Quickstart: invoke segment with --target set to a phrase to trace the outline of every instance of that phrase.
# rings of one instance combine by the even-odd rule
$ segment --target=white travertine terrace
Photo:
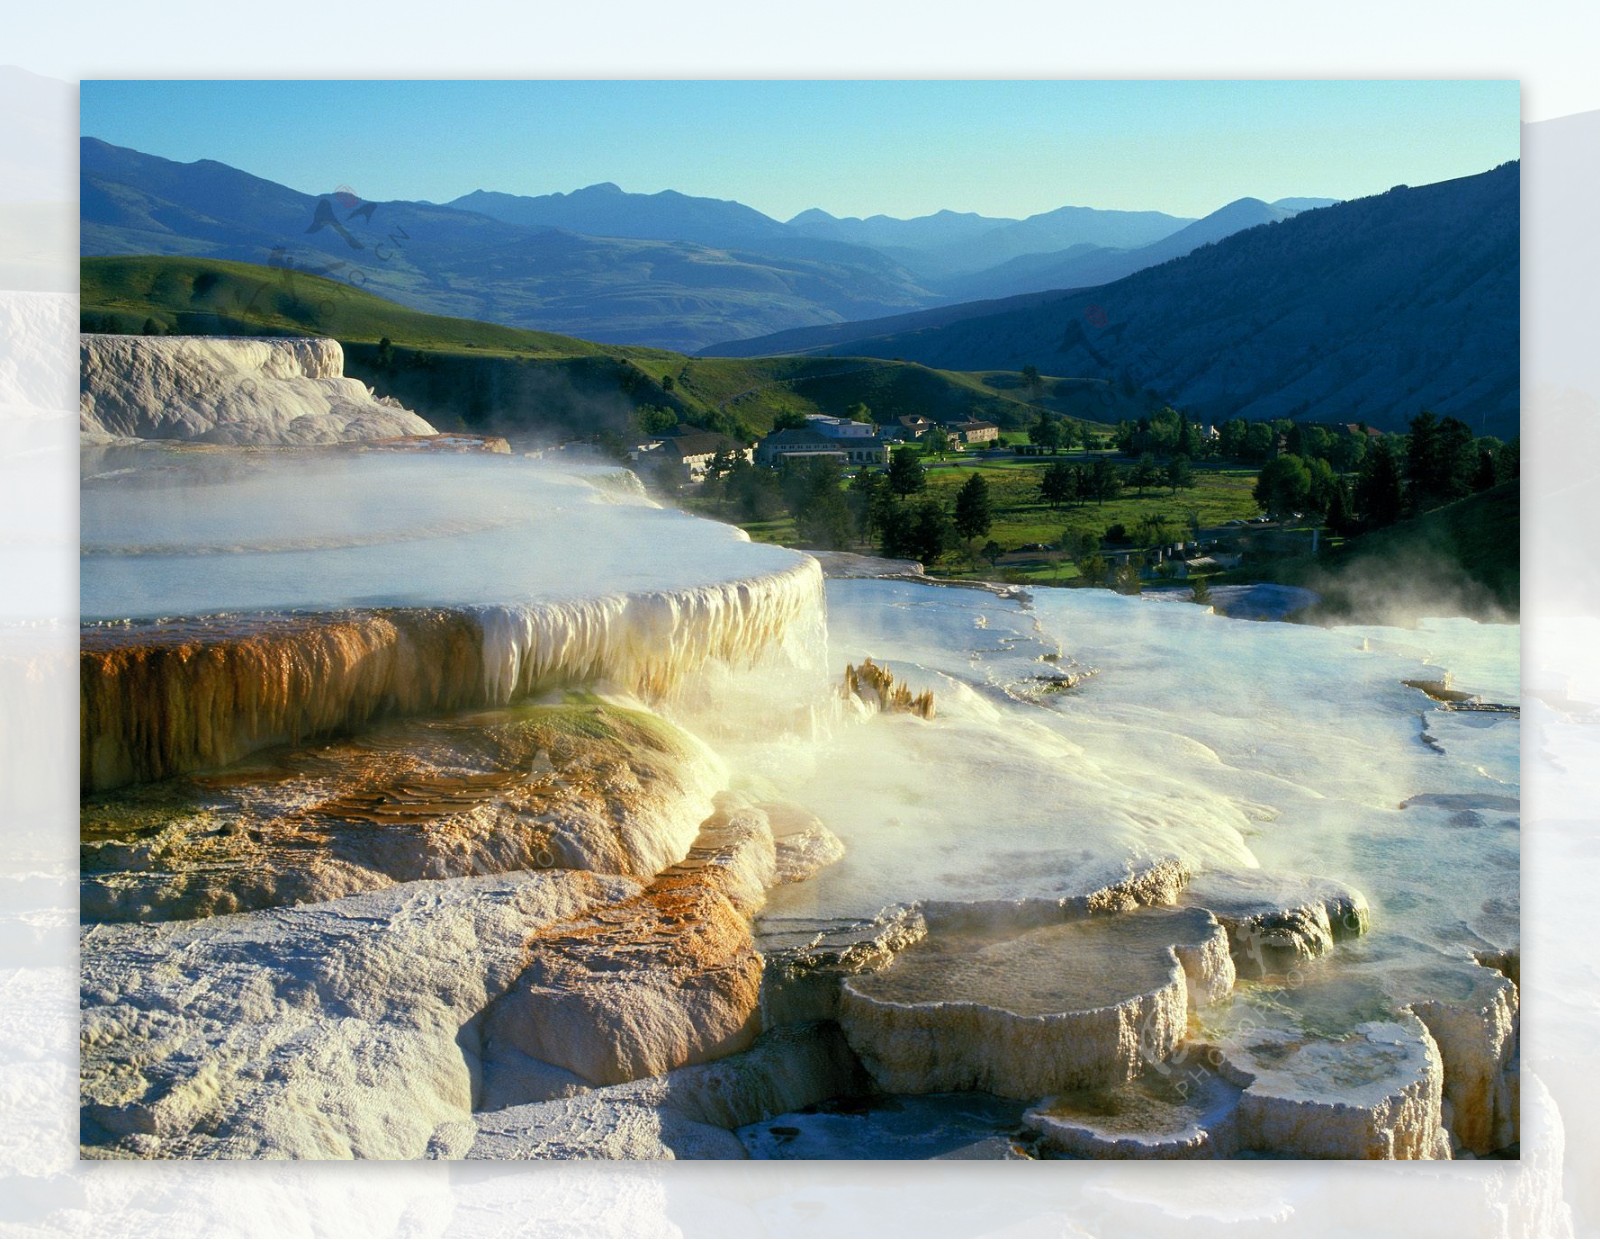
[[[337,341],[325,338],[240,338],[83,335],[80,344],[80,432],[86,443],[146,438],[232,445],[312,445],[435,433],[427,420],[395,403],[377,398],[362,381],[344,377],[344,351]]]
[[[1225,995],[1233,984],[1233,969],[1223,928],[1205,911],[1152,909],[1074,920],[1004,937],[946,934],[906,951],[882,971],[844,980],[839,1019],[847,1038],[879,1085],[889,1092],[916,1093],[980,1090],[1005,1097],[1031,1099],[1062,1091],[1126,1083],[1150,1064],[1170,1058],[1185,1036],[1189,1008]]]

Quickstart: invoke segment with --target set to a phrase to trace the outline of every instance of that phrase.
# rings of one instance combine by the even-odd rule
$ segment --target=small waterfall
[[[819,628],[824,605],[822,572],[816,561],[807,557],[782,570],[746,579],[668,591],[655,591],[562,603],[487,607],[477,612],[484,634],[485,699],[499,704],[552,688],[603,680],[652,701],[665,700],[691,673],[712,662],[747,666],[784,650],[795,630]]]

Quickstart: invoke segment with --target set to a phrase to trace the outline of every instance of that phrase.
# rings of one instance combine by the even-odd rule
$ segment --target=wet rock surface
[[[696,739],[648,713],[606,703],[579,701],[479,713],[391,727],[351,740],[287,752],[214,776],[146,786],[89,800],[82,809],[82,915],[86,921],[169,920],[320,901],[403,882],[525,870],[579,869],[648,879],[683,855],[695,836],[721,781],[720,764]]]
[[[720,810],[707,821],[686,859],[662,873],[636,897],[537,935],[529,944],[526,968],[486,1017],[485,1027],[490,1056],[505,1048],[564,1069],[591,1085],[617,1084],[745,1050],[760,1031],[759,1004],[763,962],[755,949],[748,918],[775,877],[775,851],[765,815],[749,807]]]
[[[1270,874],[1258,871],[1210,871],[1191,880],[1181,899],[1185,904],[1209,910],[1227,929],[1230,949],[1238,976],[1254,978],[1285,972],[1331,951],[1336,941],[1366,933],[1371,914],[1365,896],[1352,888],[1332,880],[1293,875]]]
[[[1002,1096],[1029,1099],[1064,1090],[1108,1085],[1134,1078],[1144,1062],[1168,1059],[1184,1036],[1190,1002],[1189,974],[1195,974],[1197,1002],[1232,985],[1232,967],[1221,926],[1204,910],[1149,909],[1046,926],[1015,937],[939,934],[898,956],[887,969],[843,982],[839,1023],[879,1086],[890,1092],[944,1092],[976,1088]]]

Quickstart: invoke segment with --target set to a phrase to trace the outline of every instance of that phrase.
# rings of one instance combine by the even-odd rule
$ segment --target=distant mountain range
[[[1080,244],[1055,253],[1026,253],[992,268],[945,281],[945,290],[964,299],[1006,297],[1021,288],[1046,289],[1080,288],[1104,284],[1191,252],[1200,246],[1262,224],[1279,222],[1307,208],[1293,209],[1247,197],[1231,203],[1148,244],[1132,248],[1117,248]],[[1331,203],[1315,200],[1320,207]]]
[[[1481,433],[1516,435],[1519,409],[1520,164],[1510,163],[1482,174],[1289,214],[1290,206],[1243,200],[1189,228],[1213,222],[1216,235],[1186,253],[1096,287],[956,305],[841,327],[801,329],[715,347],[709,353],[744,357],[785,353],[896,358],[950,370],[1018,370],[1031,364],[1044,374],[1110,380],[1125,390],[1145,390],[1202,417],[1297,418],[1399,428],[1423,408],[1460,417]],[[1188,241],[1175,232],[1144,250],[1184,247]],[[1086,252],[1060,260],[1068,265],[1108,261]]]
[[[182,164],[84,138],[81,153],[81,252],[92,255],[189,255],[289,267],[351,283],[420,310],[582,336],[593,340],[692,349],[719,340],[809,323],[865,318],[932,303],[937,296],[878,252],[799,239],[811,254],[773,245],[759,251],[682,241],[588,236],[550,226],[510,223],[481,212],[420,202],[367,203],[347,196],[305,194],[212,161]]]
[[[417,309],[569,334],[609,343],[641,344],[687,351],[799,327],[842,324],[963,301],[1103,282],[1175,256],[1205,241],[1329,200],[1285,200],[1272,206],[1245,199],[1197,222],[1156,212],[1101,211],[1072,205],[1017,221],[948,211],[914,219],[842,219],[811,209],[784,223],[740,203],[677,193],[633,194],[607,183],[564,194],[521,196],[478,190],[443,205],[417,201],[366,203],[345,194],[308,195],[211,160],[179,163],[85,137],[81,144],[81,250],[84,255],[185,255],[287,266],[358,285]]]
[[[806,233],[878,248],[923,277],[937,278],[971,273],[994,267],[1025,255],[1057,252],[1080,246],[1123,250],[1148,245],[1179,230],[1192,221],[1158,212],[1126,212],[1068,206],[1019,220],[944,212],[907,221],[883,217],[837,219],[815,208],[792,219],[789,226]]]

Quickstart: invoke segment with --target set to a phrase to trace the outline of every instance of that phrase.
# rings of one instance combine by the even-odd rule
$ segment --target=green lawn
[[[747,523],[742,525],[753,541],[758,542],[784,545],[794,545],[796,539],[794,522],[791,517],[786,516],[775,520]],[[709,508],[696,510],[725,521],[730,519]]]
[[[983,474],[989,486],[994,519],[989,535],[976,541],[979,547],[992,538],[1006,553],[1034,543],[1058,549],[1064,540],[1086,532],[1101,537],[1111,525],[1122,524],[1131,534],[1143,518],[1164,517],[1174,541],[1187,537],[1192,512],[1203,527],[1260,515],[1252,494],[1256,471],[1238,467],[1194,468],[1194,486],[1173,496],[1166,486],[1149,488],[1143,497],[1130,490],[1106,504],[1084,503],[1053,509],[1039,499],[1037,488],[1051,457],[989,462],[970,459],[931,463],[927,470],[927,490],[912,501],[931,496],[953,510],[956,493],[973,471]],[[1080,575],[1071,558],[1054,551],[1030,553],[1024,562],[1001,563],[992,570],[986,562],[973,563],[962,546],[926,568],[935,575],[1001,577],[1012,581],[1068,585]],[[741,524],[755,541],[796,545],[793,519],[788,518]],[[678,501],[695,513],[733,522],[734,516],[689,494]],[[1061,457],[1076,462],[1095,455],[1076,450]],[[853,549],[871,553],[874,547],[863,545]]]
[[[1252,495],[1255,472],[1245,469],[1194,469],[1195,487],[1172,495],[1166,486],[1150,488],[1142,498],[1130,490],[1105,504],[1088,503],[1053,509],[1038,498],[1039,481],[1050,457],[1023,461],[934,465],[928,470],[928,493],[953,507],[955,493],[972,472],[981,472],[989,486],[995,520],[988,537],[1007,550],[1035,542],[1059,547],[1065,532],[1102,535],[1109,526],[1121,523],[1131,532],[1142,518],[1165,516],[1175,539],[1184,536],[1192,511],[1204,527],[1260,514]],[[1086,455],[1078,451],[1068,458],[1082,459]],[[964,561],[964,555],[946,558]]]

